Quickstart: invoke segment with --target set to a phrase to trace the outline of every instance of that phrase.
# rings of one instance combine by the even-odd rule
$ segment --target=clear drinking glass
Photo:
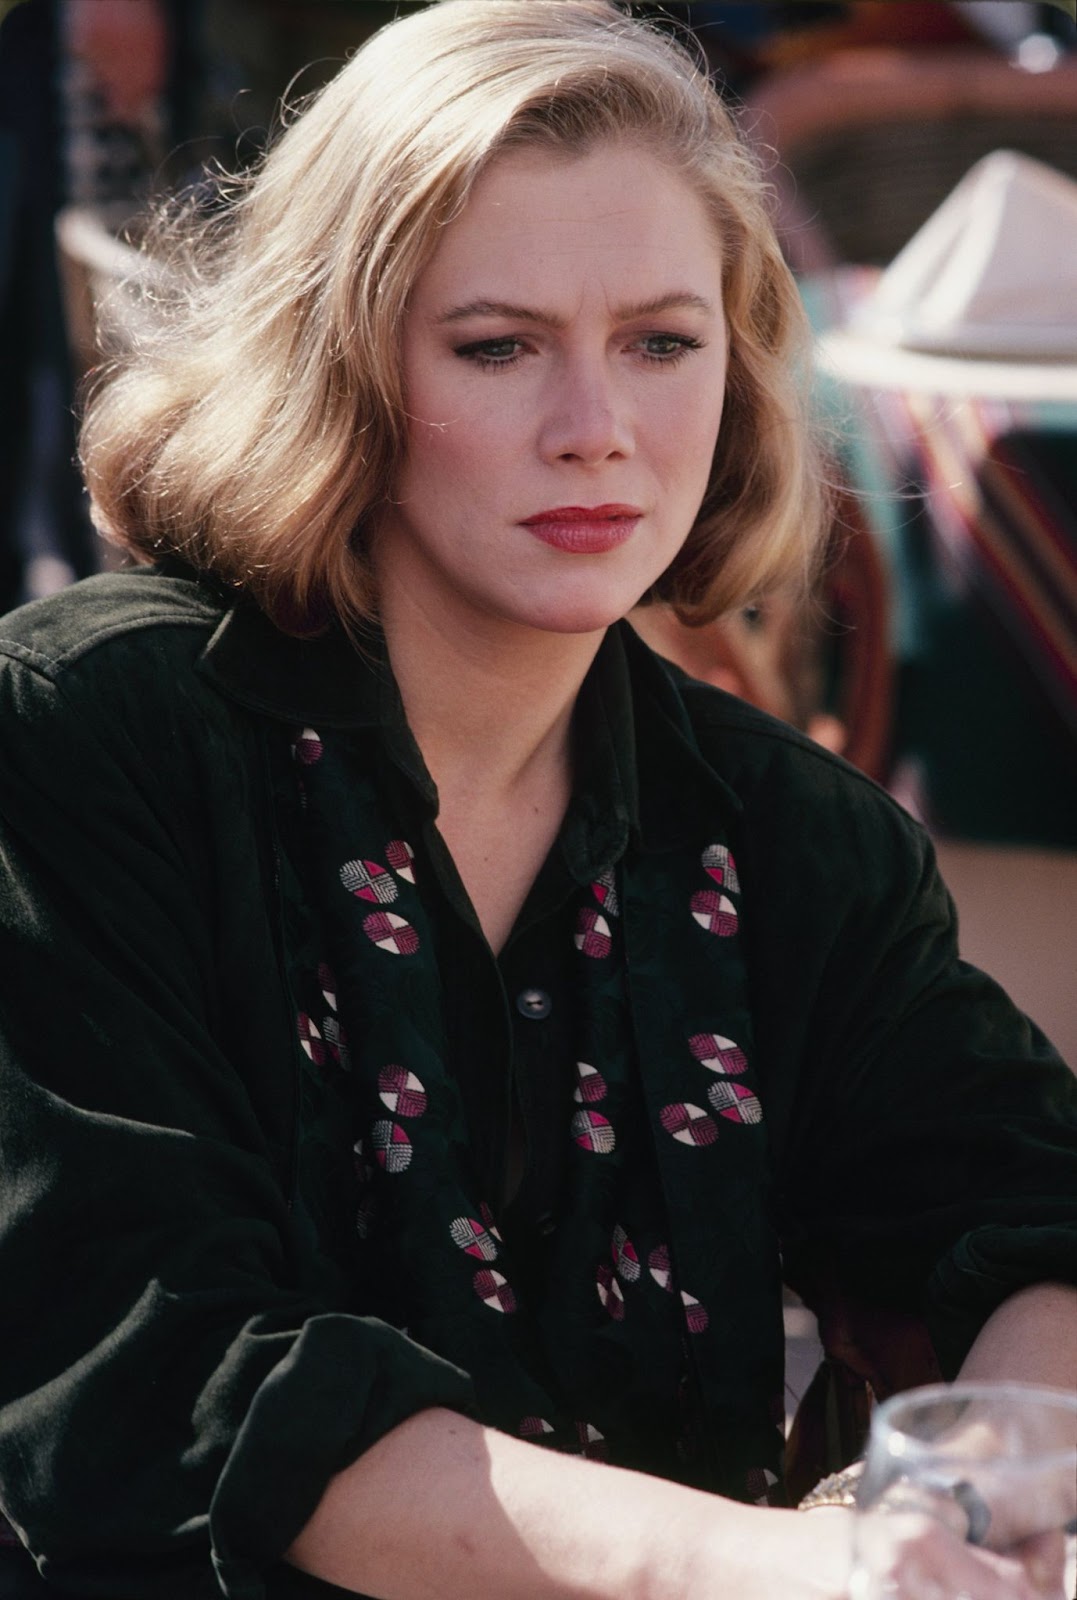
[[[1019,1577],[1048,1600],[1072,1600],[1077,1568],[1077,1394],[1020,1384],[957,1383],[920,1388],[892,1397],[874,1412],[865,1467],[857,1491],[851,1600],[976,1600],[978,1592],[997,1593]],[[944,1523],[956,1537],[940,1540],[935,1523]]]

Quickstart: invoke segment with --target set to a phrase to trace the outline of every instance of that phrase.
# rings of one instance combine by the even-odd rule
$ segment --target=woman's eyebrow
[[[478,299],[449,309],[434,319],[439,326],[478,317],[498,317],[513,321],[527,321],[557,330],[566,326],[566,319],[551,311],[500,301]],[[677,309],[696,309],[706,314],[714,313],[714,306],[711,301],[693,291],[676,290],[641,301],[615,307],[614,316],[617,321],[630,321],[642,316],[654,315]]]

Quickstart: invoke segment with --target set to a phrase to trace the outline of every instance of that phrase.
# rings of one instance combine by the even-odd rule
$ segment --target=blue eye
[[[691,351],[702,348],[702,341],[692,336],[659,333],[642,336],[639,342],[640,352],[647,360],[666,365],[671,364],[681,359]]]
[[[503,368],[513,365],[519,359],[521,352],[521,341],[513,336],[477,341],[457,347],[454,351],[456,355],[481,367],[490,368]]]

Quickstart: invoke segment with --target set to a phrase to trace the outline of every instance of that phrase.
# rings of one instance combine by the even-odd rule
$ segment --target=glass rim
[[[886,1450],[888,1454],[908,1459],[929,1460],[935,1457],[952,1468],[965,1463],[982,1471],[985,1465],[984,1457],[957,1455],[939,1446],[938,1442],[921,1438],[896,1421],[903,1411],[929,1407],[937,1403],[962,1404],[979,1400],[990,1401],[1008,1400],[1023,1403],[1033,1401],[1062,1413],[1072,1413],[1077,1423],[1077,1395],[1062,1389],[1007,1380],[998,1382],[976,1381],[932,1384],[898,1392],[876,1406],[872,1421],[873,1435],[878,1423],[884,1426],[890,1438],[900,1437],[904,1447],[899,1451]],[[1009,1471],[1043,1471],[1077,1460],[1077,1438],[1074,1443],[1040,1450],[1025,1460],[1015,1459],[1005,1462]]]

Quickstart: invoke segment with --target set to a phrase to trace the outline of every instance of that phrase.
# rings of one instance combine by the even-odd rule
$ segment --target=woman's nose
[[[541,451],[546,460],[573,460],[586,465],[598,464],[608,459],[627,457],[634,452],[634,440],[628,398],[617,386],[614,376],[601,364],[573,365],[557,375],[549,394],[541,434]]]

